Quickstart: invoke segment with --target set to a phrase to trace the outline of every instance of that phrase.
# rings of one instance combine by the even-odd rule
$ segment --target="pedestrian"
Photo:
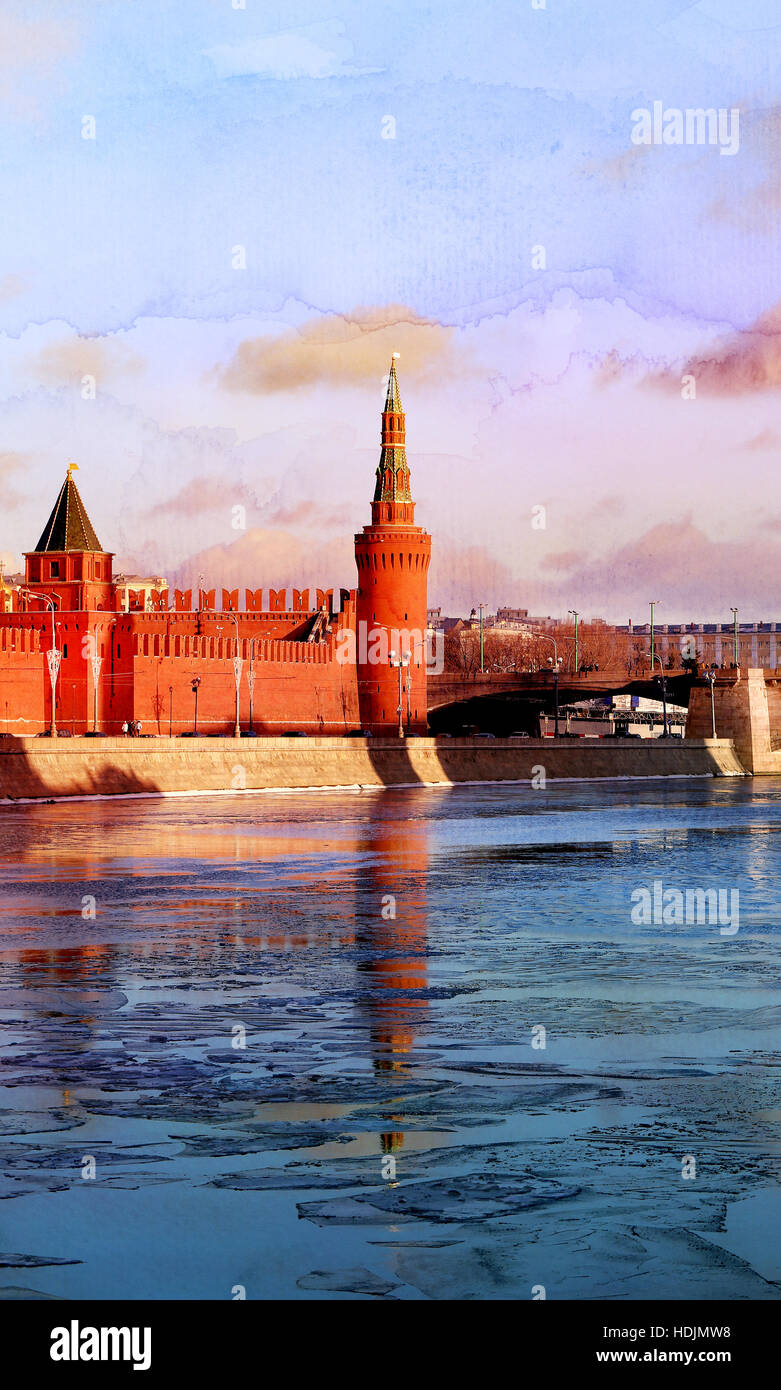
[[[142,725],[141,721],[138,721],[136,727],[137,734],[140,738],[141,734]]]
[[[122,735],[127,736],[129,732],[128,722],[125,720],[122,725]]]

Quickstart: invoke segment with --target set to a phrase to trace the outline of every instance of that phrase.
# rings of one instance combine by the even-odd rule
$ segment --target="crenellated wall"
[[[240,722],[247,728],[250,715],[249,671],[253,671],[252,725],[262,733],[288,730],[337,733],[360,726],[355,666],[337,661],[339,632],[354,624],[355,598],[344,590],[342,611],[323,626],[322,610],[289,609],[233,613],[228,611],[56,612],[56,642],[61,660],[56,689],[56,727],[76,735],[97,728],[108,734],[119,733],[124,721],[139,720],[150,733],[181,732],[194,726],[195,703],[192,684],[198,678],[198,728],[204,732],[229,732],[234,728],[236,699],[234,661],[237,651],[243,662],[240,686]],[[43,732],[51,723],[51,693],[47,654],[52,645],[51,616],[38,612],[0,614],[0,732],[22,735]],[[93,655],[100,660],[96,703]]]

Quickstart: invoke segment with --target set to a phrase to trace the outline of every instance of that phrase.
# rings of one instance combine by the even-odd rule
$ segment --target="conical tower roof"
[[[90,521],[69,467],[66,479],[61,488],[53,509],[34,552],[52,552],[81,551],[105,553]]]
[[[403,408],[401,401],[395,365],[395,358],[397,354],[394,354],[391,361],[386,399],[384,409],[385,412],[401,412]]]

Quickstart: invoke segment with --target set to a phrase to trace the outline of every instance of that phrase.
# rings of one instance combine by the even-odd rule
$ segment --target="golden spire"
[[[395,360],[399,358],[399,353],[393,353],[392,355],[385,406],[384,407],[384,412],[401,412],[403,408],[401,401],[395,366]]]

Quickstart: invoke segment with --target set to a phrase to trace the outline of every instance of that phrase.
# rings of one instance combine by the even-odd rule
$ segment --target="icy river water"
[[[0,1297],[92,1298],[632,1299],[777,1299],[781,1293],[780,882],[781,783],[769,779],[649,781],[186,797],[13,806],[0,809]],[[696,888],[720,890],[739,911],[727,921],[661,920],[657,905]]]

